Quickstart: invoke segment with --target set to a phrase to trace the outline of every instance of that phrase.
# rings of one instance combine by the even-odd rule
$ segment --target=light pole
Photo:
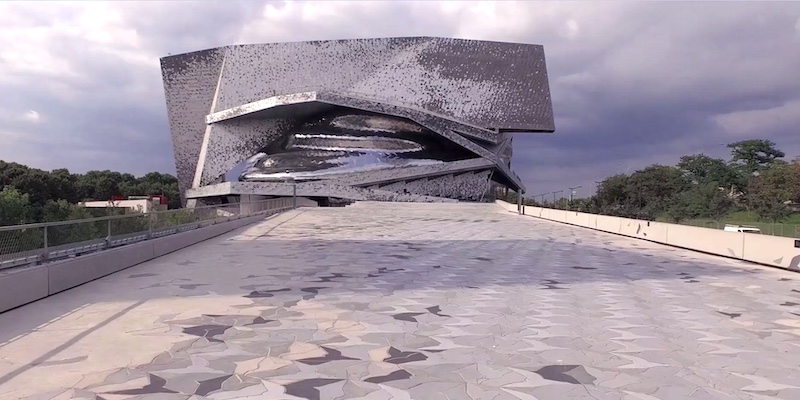
[[[603,181],[594,181],[595,185],[595,193],[594,191],[595,197],[597,194],[599,189],[599,185],[603,183]]]
[[[759,171],[755,171],[751,174],[752,178],[748,179],[747,201],[747,207],[748,211],[752,211],[752,192],[753,180],[759,177],[760,176],[760,172]]]
[[[540,201],[539,203],[542,207],[544,204],[544,196],[548,194],[549,193],[542,193],[544,194],[539,194],[532,196],[533,198],[540,197]]]
[[[575,187],[571,187],[567,188],[570,190],[570,197],[569,199],[571,203],[574,199],[574,196],[577,194],[576,189],[582,188],[582,186],[580,185]]]
[[[556,194],[563,193],[563,190],[561,190],[553,192],[553,198],[554,208],[557,208],[556,203]]]
[[[293,176],[291,179],[291,180],[293,187],[293,209],[296,209],[297,207],[297,185],[296,181]]]
[[[568,188],[570,191],[569,198],[568,209],[571,209],[571,205],[574,200],[574,196],[577,194],[576,189],[582,188],[582,186],[580,184],[579,186],[573,187],[568,187]]]

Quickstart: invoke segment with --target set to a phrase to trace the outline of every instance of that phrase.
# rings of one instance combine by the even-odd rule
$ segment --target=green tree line
[[[108,210],[89,210],[77,204],[84,201],[108,201],[114,196],[135,196],[164,195],[169,198],[169,208],[180,208],[180,198],[177,179],[173,175],[152,172],[138,178],[131,174],[111,171],[90,171],[83,174],[71,173],[66,169],[59,169],[48,171],[32,168],[22,164],[0,161],[0,225],[12,225],[25,223],[46,222],[90,218],[101,213],[107,216]]]
[[[144,215],[127,209],[85,208],[78,203],[85,201],[109,201],[113,196],[164,195],[170,199],[169,208],[180,208],[180,201],[177,179],[172,175],[152,172],[140,177],[112,171],[90,171],[84,174],[74,174],[65,169],[60,169],[49,172],[19,164],[0,161],[0,226],[42,222],[72,221],[112,215],[135,214],[128,217],[115,219],[75,223],[48,227],[46,237],[43,228],[37,228],[0,232],[0,256],[30,252],[39,253],[44,247],[46,239],[49,250],[63,246],[72,247],[79,243],[101,243],[107,236],[120,237],[199,221],[213,216],[199,214],[190,210],[176,210],[165,213]]]
[[[72,221],[90,219],[86,221],[77,221],[66,225],[48,226],[46,236],[44,228],[30,228],[0,232],[0,256],[30,252],[37,252],[44,248],[46,243],[48,248],[52,249],[61,246],[73,247],[79,243],[96,243],[109,237],[116,238],[132,234],[140,234],[146,232],[200,221],[211,216],[196,213],[191,210],[173,210],[167,213],[145,214],[125,209],[89,209],[62,199],[57,200],[47,200],[40,210],[40,222]],[[35,209],[31,204],[30,195],[10,186],[6,186],[0,193],[0,220],[9,225],[30,222]],[[121,218],[94,220],[93,217],[122,215],[132,214]]]
[[[598,183],[595,195],[569,202],[565,199],[544,206],[573,209],[578,211],[632,218],[676,222],[697,219],[709,219],[718,221],[735,212],[747,211],[756,215],[759,221],[779,222],[786,220],[796,213],[800,197],[800,156],[788,161],[784,152],[778,149],[772,141],[760,139],[735,142],[727,145],[731,155],[728,160],[714,158],[702,153],[682,156],[677,165],[671,166],[654,164],[630,174],[619,174],[608,177]],[[531,199],[526,199],[526,204],[537,204]]]

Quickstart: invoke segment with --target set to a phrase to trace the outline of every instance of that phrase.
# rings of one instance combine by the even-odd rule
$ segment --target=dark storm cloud
[[[800,154],[797,117],[750,132],[728,132],[717,122],[718,116],[752,110],[769,110],[800,99],[800,81],[792,78],[800,68],[800,35],[795,26],[800,16],[800,6],[792,4],[723,3],[671,3],[649,4],[639,3],[627,12],[634,22],[620,27],[627,35],[615,35],[617,42],[600,41],[594,50],[582,54],[574,49],[584,45],[555,37],[550,44],[545,40],[556,117],[557,135],[529,135],[515,140],[514,164],[529,186],[544,191],[558,190],[567,185],[593,186],[595,177],[633,170],[654,163],[676,163],[680,155],[704,152],[719,157],[727,156],[723,143],[752,138],[771,138],[789,153]]]
[[[21,144],[35,149],[32,166],[48,169],[67,167],[76,171],[84,171],[92,169],[106,169],[119,170],[140,174],[153,170],[172,171],[174,166],[171,154],[171,143],[162,105],[132,100],[107,102],[88,94],[82,97],[83,102],[55,101],[44,91],[27,90],[24,96],[15,97],[24,104],[53,104],[49,107],[39,107],[45,120],[35,124],[22,120],[9,124],[9,128],[23,130],[26,134]],[[0,149],[3,159],[14,160],[17,154]],[[103,93],[114,92],[113,87],[109,87]]]
[[[533,194],[579,184],[593,189],[593,181],[610,174],[635,170],[653,163],[675,163],[680,155],[701,152],[726,157],[725,143],[756,137],[774,140],[790,155],[800,154],[800,79],[800,3],[575,3],[497,2],[493,8],[476,2],[436,4],[425,2],[323,2],[305,8],[303,3],[243,1],[85,3],[48,7],[22,2],[0,5],[0,21],[6,28],[0,35],[0,46],[16,49],[14,59],[0,56],[0,112],[0,159],[16,160],[47,169],[65,166],[77,171],[108,168],[137,173],[174,170],[158,61],[161,56],[235,43],[423,35],[537,43],[545,45],[558,133],[518,136],[514,143],[514,166]],[[89,7],[105,7],[117,14],[100,28],[81,30],[82,24],[94,24],[98,16],[85,13]],[[40,120],[23,117],[30,109],[40,113]],[[35,62],[44,55],[48,57],[43,67]],[[29,53],[19,50],[23,40],[27,46]],[[13,30],[34,27],[39,30]]]
[[[36,149],[31,162],[22,157],[19,162],[30,162],[32,166],[49,169],[65,166],[76,171],[95,169],[122,170],[140,174],[153,170],[170,171],[174,169],[171,153],[162,95],[158,89],[160,78],[157,61],[148,69],[132,64],[121,56],[109,53],[100,48],[69,38],[63,40],[52,40],[45,43],[46,49],[53,57],[69,60],[71,69],[81,73],[60,77],[59,82],[38,81],[34,78],[23,80],[21,84],[0,84],[0,90],[17,94],[3,101],[3,107],[17,110],[34,109],[43,116],[37,124],[21,121],[11,128],[24,131],[27,136],[13,144],[23,144]],[[5,149],[0,149],[1,158],[15,160],[15,154],[7,155]]]
[[[111,169],[141,174],[154,170],[173,172],[174,166],[163,95],[158,58],[172,51],[188,51],[226,44],[232,36],[224,32],[236,32],[261,8],[257,3],[244,1],[222,3],[204,2],[189,4],[192,12],[186,12],[186,2],[166,3],[120,3],[123,25],[140,33],[140,50],[150,63],[132,63],[125,53],[115,54],[106,46],[100,46],[70,35],[57,36],[41,44],[52,57],[68,61],[71,70],[81,73],[63,75],[55,83],[24,76],[16,83],[0,82],[0,92],[18,94],[4,100],[0,107],[20,112],[33,108],[42,115],[43,121],[33,123],[16,118],[13,125],[3,120],[0,129],[26,132],[23,138],[14,135],[11,145],[27,154],[16,154],[8,147],[0,145],[0,158],[28,162],[34,166],[49,169],[66,166],[76,171],[95,169]],[[31,8],[22,10],[28,15],[37,15]],[[121,43],[113,47],[125,48],[125,44]],[[0,133],[0,139],[12,140]],[[44,21],[33,21],[40,26]]]

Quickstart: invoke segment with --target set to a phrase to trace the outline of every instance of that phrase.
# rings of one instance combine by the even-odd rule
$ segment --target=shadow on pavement
[[[449,241],[375,240],[366,241],[258,238],[254,240],[237,240],[236,233],[209,241],[136,266],[0,315],[0,344],[65,316],[90,304],[149,301],[173,298],[202,298],[208,296],[233,296],[258,300],[263,305],[282,306],[321,295],[346,297],[358,293],[389,295],[401,291],[497,289],[523,287],[539,290],[580,290],[583,285],[602,283],[629,285],[634,291],[638,281],[676,281],[685,285],[688,294],[709,283],[730,280],[743,284],[763,274],[788,293],[794,283],[792,273],[715,257],[591,231],[581,231],[580,237],[537,240],[467,240]],[[584,239],[588,234],[598,238],[596,243]],[[627,241],[628,248],[619,247],[620,240]]]

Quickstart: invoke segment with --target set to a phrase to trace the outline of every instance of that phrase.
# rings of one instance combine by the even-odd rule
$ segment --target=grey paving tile
[[[800,303],[799,278],[788,273],[506,213],[493,205],[364,203],[342,208],[299,210],[138,266],[59,295],[60,301],[75,304],[75,312],[63,316],[47,314],[57,299],[47,299],[0,315],[0,340],[6,326],[30,323],[30,333],[0,347],[0,376],[19,367],[23,372],[0,384],[0,398],[90,399],[96,396],[215,399],[255,398],[426,399],[687,399],[800,398],[799,346],[800,319],[787,303]],[[42,361],[36,351],[50,351],[118,310],[141,299],[146,305]],[[38,326],[53,319],[45,333]]]

